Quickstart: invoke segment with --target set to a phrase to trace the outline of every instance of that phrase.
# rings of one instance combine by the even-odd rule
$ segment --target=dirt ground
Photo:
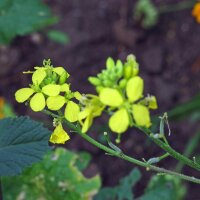
[[[6,97],[14,106],[18,114],[27,114],[37,119],[48,120],[45,116],[32,113],[29,108],[25,109],[23,105],[16,104],[14,100],[14,93],[18,88],[23,87],[28,83],[29,78],[22,75],[21,71],[27,70],[34,66],[42,64],[43,58],[50,58],[55,66],[65,66],[71,75],[72,88],[83,93],[95,92],[87,80],[88,76],[97,74],[105,65],[105,61],[108,56],[125,60],[126,56],[131,53],[135,54],[140,65],[140,72],[145,81],[145,91],[156,96],[158,100],[159,108],[158,113],[163,113],[178,104],[185,102],[199,92],[200,88],[200,24],[197,24],[191,14],[191,9],[170,13],[164,14],[160,16],[158,24],[153,28],[149,30],[142,29],[139,24],[133,20],[133,9],[136,1],[132,0],[81,0],[65,1],[61,0],[53,1],[48,0],[46,1],[51,7],[54,14],[60,17],[60,22],[56,25],[52,27],[65,32],[70,36],[70,43],[67,45],[61,45],[47,39],[45,32],[35,33],[30,36],[16,38],[9,47],[0,47],[0,94]],[[127,175],[134,166],[126,162],[107,156],[102,152],[76,136],[66,145],[66,147],[75,150],[87,150],[92,153],[94,158],[90,167],[86,174],[90,176],[98,172],[102,175],[104,186],[111,186],[117,184],[120,177]],[[122,142],[120,146],[126,153],[139,159],[146,158],[157,155],[159,149],[152,144],[148,143],[143,135],[135,130],[131,130],[122,136]],[[174,148],[182,152],[187,141],[193,134],[194,126],[187,121],[180,123],[172,123],[171,127],[174,134],[171,135],[169,140]],[[200,199],[199,186],[189,183],[185,183],[188,187],[188,196],[185,200],[196,200]],[[139,183],[135,190],[137,195],[142,194],[146,183],[149,179],[151,174],[142,169],[144,181]],[[161,163],[160,166],[164,166],[171,169],[176,165],[173,159],[167,159],[167,163]],[[93,137],[99,138],[99,131],[94,130]],[[166,0],[165,3],[172,4],[179,1],[170,0]],[[199,176],[186,168],[184,172]],[[163,2],[158,0],[154,2],[159,6]]]

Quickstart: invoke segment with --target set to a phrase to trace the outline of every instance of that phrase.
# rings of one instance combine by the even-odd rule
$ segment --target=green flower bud
[[[126,79],[122,79],[119,83],[119,87],[122,89],[126,87],[127,81]]]
[[[133,70],[131,65],[126,65],[124,69],[124,76],[127,80],[128,79],[132,76],[132,71],[133,73],[132,69]]]
[[[51,77],[47,77],[49,78],[45,78],[45,80],[43,81],[45,85],[47,85],[51,83],[52,83],[52,81]]]
[[[102,86],[97,86],[96,89],[97,93],[100,93],[103,88],[105,87]]]
[[[100,86],[101,84],[101,82],[99,78],[95,77],[89,77],[88,80],[92,85],[96,86]]]
[[[113,59],[110,57],[109,57],[106,62],[106,68],[109,70],[115,67],[115,63]]]
[[[103,82],[103,86],[104,86],[108,87],[113,85],[113,82],[108,80],[104,80]]]
[[[63,72],[59,79],[59,84],[64,84],[69,76],[67,72]]]
[[[117,60],[116,69],[116,74],[119,79],[123,74],[123,65],[121,61],[119,60]]]
[[[132,72],[132,76],[137,76],[139,72],[139,68],[138,67],[134,67]]]
[[[58,77],[56,73],[53,72],[51,77],[52,79],[52,80],[56,81]]]

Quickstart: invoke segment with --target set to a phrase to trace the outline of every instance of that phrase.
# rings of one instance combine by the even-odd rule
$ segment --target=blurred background
[[[21,0],[2,0],[0,5],[0,97],[11,106],[17,115],[27,115],[51,125],[51,120],[42,114],[33,113],[29,108],[15,102],[14,95],[16,90],[27,85],[31,77],[23,75],[22,71],[30,70],[35,66],[41,66],[43,59],[51,58],[53,66],[63,66],[71,74],[70,79],[72,89],[85,93],[96,92],[87,80],[88,76],[97,75],[105,66],[105,61],[109,56],[115,59],[125,60],[128,54],[134,54],[140,66],[140,73],[145,82],[145,91],[157,97],[159,108],[154,115],[160,115],[169,111],[171,134],[168,141],[177,151],[185,152],[188,141],[195,137],[195,141],[199,141],[200,101],[199,95],[200,91],[200,22],[192,11],[196,1],[186,0],[97,0],[74,0],[70,1],[54,0],[37,1],[29,0],[25,3]],[[72,139],[65,145],[67,149],[75,151],[88,151],[92,157],[90,165],[84,172],[85,177],[91,177],[100,173],[103,188],[116,186],[121,178],[127,175],[135,166],[122,160],[108,156],[74,134]],[[133,129],[123,135],[120,148],[129,155],[139,159],[158,156],[162,152],[154,144],[147,140],[143,134]],[[138,197],[142,195],[153,173],[140,169],[143,178],[133,187],[134,196]],[[183,199],[190,200],[200,200],[199,186],[188,182],[182,182],[181,185],[187,188],[187,192]],[[96,126],[92,128],[89,134],[93,137],[104,142],[101,136],[106,127],[101,125],[107,123],[107,118],[98,121]],[[178,163],[170,157],[157,165],[174,170]],[[198,142],[188,154],[197,158],[200,153]],[[179,166],[184,173],[199,177],[199,173],[187,168]]]

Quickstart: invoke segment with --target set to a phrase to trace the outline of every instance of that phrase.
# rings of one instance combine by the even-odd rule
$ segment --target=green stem
[[[122,159],[145,168],[150,169],[157,172],[167,174],[172,175],[185,180],[195,183],[200,184],[200,179],[199,179],[182,174],[174,172],[173,171],[151,165],[145,162],[143,162],[141,161],[128,156],[123,153],[120,153],[98,142],[86,134],[81,132],[80,128],[71,123],[66,120],[64,120],[64,121],[68,127],[75,131],[83,138],[87,141],[95,146],[100,149],[104,151],[110,155],[121,158]]]
[[[200,132],[198,132],[200,131],[196,132],[196,134],[192,137],[188,143],[184,152],[183,155],[187,157],[190,157],[193,152],[197,147],[199,143],[200,139]],[[181,172],[184,166],[185,165],[181,162],[179,162],[176,167],[176,171]]]
[[[159,157],[159,161],[160,161],[170,156],[170,154],[169,153],[165,153],[165,154]]]
[[[154,134],[148,129],[137,126],[136,127],[143,132],[155,143],[161,148],[167,152],[174,158],[177,160],[178,160],[184,163],[184,164],[189,166],[199,171],[200,171],[200,166],[199,164],[194,162],[194,161],[189,159],[183,155],[176,151],[167,144],[166,144],[159,139],[154,137]]]
[[[113,156],[118,157],[122,159],[127,161],[145,168],[148,169],[155,171],[159,173],[162,173],[175,176],[181,179],[192,182],[198,184],[200,184],[200,179],[198,179],[194,177],[189,176],[179,173],[169,170],[152,165],[151,165],[146,162],[141,161],[126,155],[124,153],[120,152],[118,152],[100,143],[92,138],[88,135],[84,133],[82,133],[80,127],[73,124],[64,119],[64,122],[68,127],[69,128],[76,132],[83,138],[87,141],[95,146],[100,149],[104,151],[108,154]],[[61,117],[47,110],[44,110],[43,112],[55,118],[59,117]]]
[[[185,1],[178,3],[174,5],[168,5],[160,6],[158,9],[159,13],[161,14],[171,12],[179,11],[184,10],[190,8],[192,8],[194,5],[196,1],[194,0],[193,1],[191,0],[189,1]]]

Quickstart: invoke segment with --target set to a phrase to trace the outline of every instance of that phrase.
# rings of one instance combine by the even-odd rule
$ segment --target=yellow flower
[[[65,83],[69,75],[63,67],[54,67],[50,65],[52,61],[48,60],[44,60],[43,65],[45,66],[41,67],[34,67],[35,71],[31,71],[25,72],[23,73],[32,73],[32,86],[31,84],[29,89],[29,87],[20,89],[15,93],[15,97],[17,102],[22,103],[28,100],[30,100],[30,106],[32,110],[36,112],[40,111],[44,109],[46,105],[51,110],[59,110],[66,102],[68,98],[60,95],[59,96],[60,92],[69,93],[71,92],[69,88],[69,84]]]
[[[78,115],[80,111],[79,107],[80,106],[72,101],[69,101],[67,104],[66,108],[65,109],[65,114],[64,114],[66,119],[70,122],[74,122],[78,121]]]
[[[143,97],[143,93],[144,85],[143,80],[140,76],[135,76],[128,80],[127,84],[126,85],[126,95],[128,99],[121,94],[119,90],[110,88],[106,88],[102,89],[99,96],[102,103],[106,105],[111,107],[113,109],[119,109],[110,117],[109,122],[109,126],[113,132],[119,133],[120,134],[126,131],[131,123],[131,114],[137,125],[142,126],[148,127],[151,125],[149,111],[147,107],[143,105],[140,105],[140,103],[134,103]],[[155,104],[151,104],[151,107],[155,107]]]
[[[65,131],[63,128],[61,123],[59,123],[58,126],[57,125],[54,131],[51,136],[49,141],[52,143],[57,144],[66,144],[64,143],[70,139],[69,135]]]
[[[82,126],[82,132],[85,133],[86,133],[92,124],[94,118],[100,116],[102,112],[105,107],[100,101],[99,97],[94,95],[86,95],[82,101],[82,103],[85,107],[83,108],[81,112],[79,112],[78,116],[79,122]]]
[[[23,88],[18,90],[15,94],[15,98],[17,102],[22,103],[26,101],[30,98],[30,106],[32,110],[36,112],[40,111],[44,109],[46,105],[45,95],[51,97],[58,97],[58,95],[60,92],[61,85],[51,84],[50,84],[45,86],[40,90],[35,89],[33,85],[33,88]],[[54,110],[55,110],[56,105],[59,109],[63,106],[65,102],[63,104],[63,98],[62,101],[62,106],[61,106],[59,102],[58,106],[56,102],[54,102],[54,105],[52,105],[53,103],[52,99],[51,99],[47,101],[48,103],[48,108]],[[54,99],[55,101],[55,98]],[[59,99],[60,101],[60,98]]]
[[[195,4],[192,11],[192,15],[196,20],[199,24],[200,22],[200,2],[199,2]]]

